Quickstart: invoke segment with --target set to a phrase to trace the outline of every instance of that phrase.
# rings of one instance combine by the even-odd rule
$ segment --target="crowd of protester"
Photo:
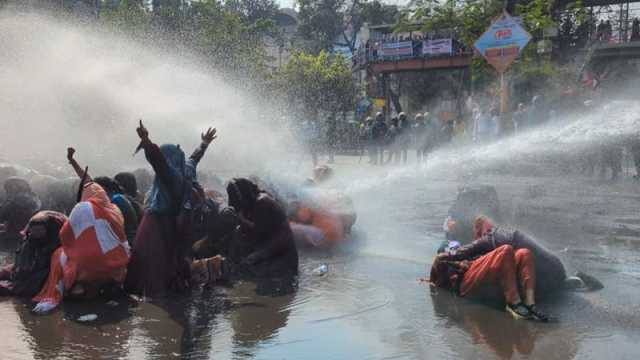
[[[298,272],[298,252],[295,236],[305,239],[304,235],[311,231],[318,246],[340,241],[356,220],[347,200],[331,198],[331,204],[343,204],[340,211],[319,206],[300,198],[295,199],[296,214],[291,213],[292,203],[258,178],[233,178],[225,187],[219,179],[197,170],[198,164],[217,135],[215,129],[210,129],[201,135],[201,143],[188,158],[179,145],[168,144],[157,146],[141,121],[137,131],[140,141],[138,151],[143,151],[153,171],[143,169],[109,176],[94,177],[76,159],[76,149],[68,148],[66,157],[77,179],[64,180],[30,171],[28,177],[13,165],[0,166],[0,183],[4,184],[4,194],[0,194],[0,244],[5,248],[17,247],[14,261],[0,267],[0,296],[16,296],[32,298],[35,302],[34,313],[46,313],[58,307],[65,299],[123,296],[158,298],[221,282],[232,282],[240,279],[277,281],[284,286],[292,285]],[[326,178],[327,171],[317,171],[316,182]],[[300,213],[316,213],[309,223]],[[292,223],[300,224],[293,231]]]

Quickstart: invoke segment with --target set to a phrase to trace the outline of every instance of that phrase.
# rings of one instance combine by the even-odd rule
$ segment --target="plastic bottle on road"
[[[313,274],[316,276],[324,276],[328,271],[328,266],[327,264],[323,264],[313,270]]]

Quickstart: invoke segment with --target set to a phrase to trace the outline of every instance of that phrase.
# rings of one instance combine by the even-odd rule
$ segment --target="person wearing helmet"
[[[413,142],[416,149],[416,155],[417,163],[421,163],[423,159],[426,155],[426,125],[424,122],[424,118],[421,113],[417,113],[414,119],[413,132]]]
[[[390,163],[395,156],[395,163],[399,163],[399,149],[398,145],[399,135],[399,123],[398,118],[394,116],[391,120],[391,125],[388,129],[386,136],[386,142],[388,149],[388,157],[385,163]]]
[[[383,159],[385,142],[388,130],[388,128],[384,120],[384,116],[380,111],[376,115],[374,123],[371,130],[371,137],[373,149],[374,156],[373,157],[373,165],[378,165],[376,164],[383,165]]]
[[[398,116],[398,137],[397,141],[399,150],[399,154],[401,157],[403,164],[406,164],[408,159],[408,150],[411,140],[411,136],[410,129],[411,125],[407,116],[403,111]]]
[[[369,164],[373,164],[373,148],[371,138],[371,133],[374,121],[372,117],[367,117],[364,122],[360,125],[359,132],[359,138],[361,150],[361,157],[365,151],[368,153],[369,159]]]

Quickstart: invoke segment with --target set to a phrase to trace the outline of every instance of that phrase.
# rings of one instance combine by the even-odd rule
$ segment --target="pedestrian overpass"
[[[385,25],[369,27],[362,31],[364,36],[357,54],[353,58],[353,68],[355,72],[360,72],[360,79],[366,81],[367,87],[367,96],[376,99],[383,99],[384,109],[387,113],[391,112],[391,106],[395,112],[408,111],[406,104],[410,103],[409,96],[419,96],[409,89],[420,78],[427,78],[436,73],[457,74],[451,77],[443,76],[439,77],[440,84],[443,89],[454,89],[467,88],[470,84],[470,70],[473,54],[470,48],[460,41],[458,35],[454,30],[448,29],[426,32],[420,31],[421,25],[415,24],[416,31],[394,32],[392,25]]]

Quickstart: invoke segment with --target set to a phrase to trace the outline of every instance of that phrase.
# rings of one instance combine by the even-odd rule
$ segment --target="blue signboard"
[[[479,53],[492,65],[501,73],[509,66],[531,39],[531,35],[521,26],[518,20],[510,16],[508,13],[504,12],[500,17],[493,22],[485,33],[475,42],[474,46]]]

